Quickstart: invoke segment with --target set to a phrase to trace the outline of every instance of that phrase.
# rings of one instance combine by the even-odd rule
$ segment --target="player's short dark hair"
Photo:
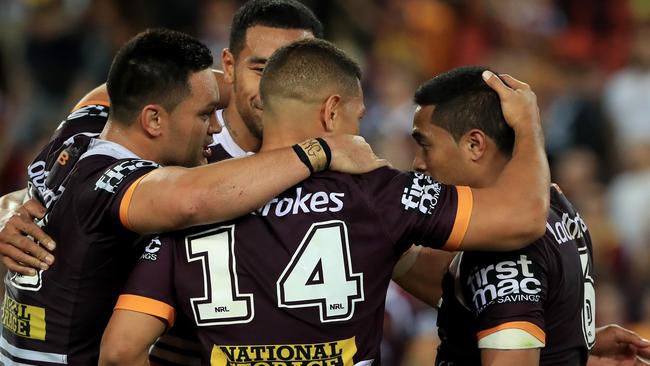
[[[135,119],[141,108],[148,104],[160,104],[170,113],[190,92],[189,78],[192,73],[204,70],[212,65],[213,59],[209,49],[198,40],[184,33],[165,29],[152,29],[138,34],[124,45],[118,52],[113,60],[108,76],[107,89],[111,103],[111,117],[120,122],[129,123]]]
[[[304,39],[285,46],[277,50],[267,61],[260,83],[260,95],[265,109],[272,110],[272,98],[280,97],[310,101],[324,91],[332,92],[344,96],[353,96],[359,94],[359,84],[361,77],[361,70],[358,64],[342,51],[330,42],[319,39]]]
[[[457,68],[437,76],[420,85],[415,94],[415,103],[422,106],[434,105],[432,120],[436,125],[447,130],[457,142],[465,133],[474,128],[482,130],[488,136],[494,140],[499,150],[507,156],[511,156],[514,143],[514,130],[507,125],[503,116],[498,94],[487,85],[482,77],[482,72],[489,69],[479,66],[466,66]]]
[[[247,30],[255,25],[284,29],[297,29],[308,30],[317,38],[323,38],[323,25],[309,8],[295,0],[250,0],[238,9],[233,18],[230,34],[229,44],[229,48],[232,54],[237,56],[244,46]]]

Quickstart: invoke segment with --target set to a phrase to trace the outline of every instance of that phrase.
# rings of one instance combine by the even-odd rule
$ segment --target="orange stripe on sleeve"
[[[563,194],[563,192],[561,188],[555,183],[551,183],[551,187],[552,187],[558,191],[559,193]]]
[[[90,101],[85,101],[81,102],[74,106],[74,107],[71,111],[71,113],[79,109],[89,105],[100,105],[108,107],[110,107],[110,103],[108,101],[104,100],[88,100]]]
[[[507,329],[520,329],[525,331],[530,334],[536,338],[541,342],[545,344],[545,332],[540,328],[534,324],[529,322],[523,321],[516,321],[514,322],[510,322],[504,323],[492,328],[478,332],[477,336],[479,340],[485,337],[502,330]]]
[[[124,294],[119,297],[114,309],[134,311],[158,317],[166,321],[169,327],[173,327],[175,320],[175,309],[166,303],[153,299],[141,296],[128,294]]]
[[[468,228],[473,208],[473,195],[471,189],[466,186],[456,186],[458,198],[457,211],[456,216],[451,233],[447,241],[442,248],[442,250],[449,251],[455,251],[460,245]]]
[[[133,231],[128,218],[128,212],[133,194],[138,185],[144,177],[145,177],[150,173],[147,173],[140,177],[131,184],[125,193],[120,203],[119,211],[119,215],[120,221],[124,227],[128,229]]]

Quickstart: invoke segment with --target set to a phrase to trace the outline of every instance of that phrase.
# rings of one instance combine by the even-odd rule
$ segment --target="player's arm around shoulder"
[[[508,251],[521,248],[544,235],[550,202],[550,176],[548,164],[544,149],[544,143],[536,97],[528,85],[506,75],[497,77],[489,71],[485,81],[498,93],[506,122],[515,130],[515,142],[512,157],[492,186],[470,190],[471,199],[470,220],[459,250],[483,250]]]
[[[128,201],[123,201],[123,224],[132,231],[143,234],[161,232],[186,228],[192,226],[226,221],[249,213],[260,207],[280,193],[310,176],[316,164],[310,163],[311,167],[302,159],[295,146],[301,149],[312,148],[316,144],[321,147],[314,156],[322,157],[316,171],[327,169],[352,174],[365,173],[386,165],[386,161],[377,157],[364,139],[360,136],[344,135],[326,136],[321,143],[312,138],[292,147],[284,147],[237,159],[232,159],[193,168],[167,167],[153,170],[133,185]]]
[[[101,344],[99,365],[109,366],[116,365],[148,365],[149,349],[159,337],[164,333],[167,324],[161,319],[151,315],[135,311],[116,309],[113,314],[109,322],[102,338]]]

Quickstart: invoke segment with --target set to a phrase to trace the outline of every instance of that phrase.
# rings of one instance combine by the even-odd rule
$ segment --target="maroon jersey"
[[[214,365],[247,365],[265,362],[280,365],[310,364],[315,365],[367,365],[378,362],[386,292],[394,265],[402,253],[414,243],[428,244],[438,248],[454,249],[461,241],[468,224],[471,211],[471,191],[465,187],[445,186],[420,173],[402,173],[385,167],[367,174],[354,176],[332,172],[323,172],[286,191],[252,214],[228,223],[201,227],[154,238],[148,249],[154,256],[141,258],[115,308],[147,313],[162,318],[172,325],[177,312],[189,318],[197,329],[203,350],[203,357]]]
[[[201,365],[200,348],[200,344],[197,336],[191,321],[180,313],[174,327],[167,333],[158,339],[150,351],[150,360],[153,365],[178,366]],[[222,128],[221,132],[213,135],[213,144],[209,146],[213,152],[208,160],[211,163],[229,159],[242,157],[252,154],[245,151],[238,146],[230,134],[225,124],[223,114],[224,110],[216,110],[216,117]]]
[[[439,334],[442,342],[438,351],[436,365],[447,366],[480,365],[480,349],[518,349],[541,348],[540,365],[586,365],[588,352],[595,342],[594,314],[594,289],[591,240],[585,223],[563,194],[554,186],[551,192],[551,204],[545,236],[523,249],[512,252],[468,252],[457,255],[443,281],[443,301],[438,318]]]
[[[59,133],[33,164],[43,164],[43,175],[31,181],[37,196],[43,199],[48,209],[43,223],[44,229],[57,243],[55,253],[57,260],[48,271],[40,271],[34,276],[23,276],[9,271],[5,279],[6,294],[3,309],[3,326],[0,357],[3,363],[47,365],[62,364],[97,364],[100,340],[118,295],[131,269],[141,254],[143,246],[138,244],[140,236],[128,230],[125,226],[130,195],[138,181],[148,172],[157,167],[155,163],[140,159],[122,146],[108,141],[94,139],[84,134],[79,134],[61,142],[73,124],[86,125],[82,119],[106,117],[87,113],[80,118],[83,109],[71,114]],[[85,107],[103,111],[105,106]]]
[[[29,195],[40,200],[45,207],[49,207],[52,202],[61,193],[56,190],[61,188],[61,179],[65,177],[62,173],[55,182],[49,182],[46,186],[46,181],[52,168],[54,167],[61,151],[72,143],[70,137],[79,134],[95,137],[101,132],[108,119],[109,111],[109,105],[101,103],[85,104],[72,111],[70,115],[62,122],[54,133],[48,144],[40,151],[35,159],[27,168],[28,174],[28,188]],[[68,169],[75,164],[71,163],[66,167]]]

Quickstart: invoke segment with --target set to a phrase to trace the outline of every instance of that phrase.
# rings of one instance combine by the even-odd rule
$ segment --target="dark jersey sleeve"
[[[30,195],[37,198],[46,206],[50,203],[50,197],[47,196],[46,180],[54,163],[59,157],[58,155],[64,147],[65,143],[71,144],[71,137],[83,133],[89,136],[99,134],[104,127],[108,119],[109,111],[108,105],[103,102],[99,103],[89,104],[80,106],[71,112],[65,120],[60,124],[48,143],[39,151],[36,157],[28,166],[28,183]]]
[[[103,169],[99,174],[95,173],[88,188],[79,194],[84,196],[78,201],[87,207],[81,207],[80,212],[87,212],[86,216],[82,218],[83,222],[91,228],[102,226],[107,229],[111,227],[122,227],[131,230],[128,220],[128,211],[132,196],[139,182],[150,172],[158,167],[156,163],[151,161],[138,159],[122,159]]]
[[[371,207],[373,207],[387,235],[393,239],[402,251],[414,243],[438,249],[453,251],[460,245],[468,226],[472,208],[472,197],[471,190],[467,187],[460,187],[446,185],[436,181],[424,174],[415,172],[407,173],[388,168],[381,168],[363,176],[362,186]]]
[[[114,309],[128,310],[143,313],[160,318],[166,322],[169,327],[173,326],[176,316],[176,307],[174,292],[174,240],[170,237],[154,237],[147,246],[130,276]]]
[[[100,133],[103,129],[108,119],[109,111],[109,107],[107,103],[103,102],[91,102],[76,107],[58,127],[51,138],[51,141],[58,140],[65,140],[74,135],[81,133]]]
[[[521,250],[512,252],[483,252],[463,253],[460,265],[458,279],[464,304],[476,317],[478,348],[507,349],[520,349],[545,347],[545,324],[544,304],[549,294],[549,273],[553,273],[552,255],[547,252],[543,244],[535,243]]]

